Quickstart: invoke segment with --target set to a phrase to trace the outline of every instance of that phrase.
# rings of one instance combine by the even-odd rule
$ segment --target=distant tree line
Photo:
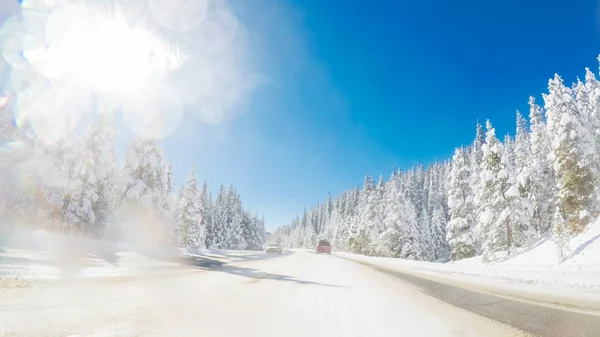
[[[569,238],[585,230],[591,221],[598,216],[600,201],[600,83],[593,72],[586,68],[585,80],[567,86],[558,74],[548,82],[548,93],[542,95],[544,104],[540,106],[532,96],[529,100],[529,120],[516,111],[516,133],[498,140],[491,122],[487,121],[484,128],[477,122],[475,139],[471,145],[457,148],[451,160],[432,164],[428,167],[418,166],[407,171],[393,170],[388,180],[366,176],[362,188],[356,187],[305,211],[288,225],[280,228],[272,235],[283,244],[292,247],[313,247],[319,238],[327,238],[340,248],[362,254],[430,261],[451,259],[456,260],[482,255],[485,261],[491,261],[530,246],[542,239],[550,237],[554,241],[559,260],[568,258],[570,251],[568,244]]]

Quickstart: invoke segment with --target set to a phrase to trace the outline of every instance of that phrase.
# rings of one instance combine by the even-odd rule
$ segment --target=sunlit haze
[[[321,0],[0,0],[0,336],[30,337],[389,337],[394,336],[453,337],[600,337],[600,0],[409,1]]]
[[[237,186],[248,208],[263,213],[269,230],[289,221],[304,208],[361,183],[365,173],[388,177],[394,164],[401,168],[450,158],[454,147],[471,142],[476,122],[492,118],[500,136],[513,130],[515,109],[527,110],[527,98],[544,92],[547,80],[557,71],[573,82],[583,66],[595,67],[595,45],[599,42],[594,3],[569,7],[569,35],[582,39],[560,39],[566,45],[548,54],[548,39],[565,31],[563,24],[553,18],[565,9],[557,3],[522,11],[514,2],[483,7],[472,2],[448,9],[446,5],[390,4],[375,6],[352,0],[340,7],[333,2],[185,0],[44,1],[40,0],[0,0],[0,20],[4,21],[0,33],[1,54],[13,70],[3,70],[5,92],[10,96],[18,122],[28,119],[39,138],[50,142],[87,127],[99,112],[118,115],[117,153],[121,162],[126,147],[136,135],[151,134],[161,139],[167,160],[173,163],[177,188],[181,186],[192,166],[196,164],[199,181],[207,180],[214,195],[220,184]]]

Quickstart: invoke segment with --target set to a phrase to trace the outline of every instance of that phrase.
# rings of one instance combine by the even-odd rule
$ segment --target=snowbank
[[[173,259],[180,256],[176,248],[165,246],[125,242],[106,241],[60,234],[39,230],[17,227],[0,226],[0,278],[38,278],[52,279],[65,276],[74,277],[105,277],[129,275],[157,268],[171,267],[179,265]]]
[[[375,266],[404,272],[471,289],[476,288],[481,291],[543,302],[560,304],[589,309],[600,310],[600,219],[589,227],[587,231],[570,240],[569,244],[571,251],[570,258],[559,264],[553,242],[549,240],[541,241],[536,245],[505,260],[487,264],[482,263],[480,257],[448,263],[421,262],[389,258],[369,257],[347,253],[335,253],[339,256]]]
[[[186,249],[154,244],[109,241],[58,234],[45,231],[24,228],[0,226],[0,278],[21,279],[54,279],[62,277],[107,277],[131,275],[160,270],[179,267],[189,262],[189,257],[193,260],[207,259],[225,262],[234,261],[252,260],[261,258],[265,251],[238,251],[228,250]]]

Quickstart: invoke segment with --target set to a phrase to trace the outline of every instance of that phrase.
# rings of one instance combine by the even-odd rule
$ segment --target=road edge
[[[351,261],[382,272],[388,271],[392,272],[401,273],[415,277],[456,287],[467,290],[527,303],[559,309],[594,315],[600,315],[600,302],[585,296],[588,294],[583,293],[578,296],[569,295],[562,293],[549,293],[547,288],[544,290],[524,289],[528,286],[533,289],[533,285],[503,283],[499,282],[491,282],[487,280],[474,280],[475,277],[469,276],[460,276],[449,274],[442,274],[429,271],[425,271],[403,268],[398,266],[392,267],[388,265],[369,262],[362,259],[354,258],[333,253],[332,255],[345,260]]]

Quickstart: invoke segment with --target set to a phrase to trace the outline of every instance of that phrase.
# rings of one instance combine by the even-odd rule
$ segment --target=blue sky
[[[215,127],[202,124],[188,117],[175,134],[164,141],[167,157],[175,163],[178,182],[182,182],[191,165],[197,164],[199,179],[206,179],[215,191],[220,183],[237,185],[247,207],[264,214],[269,230],[286,223],[306,206],[324,200],[329,192],[335,194],[361,183],[365,173],[388,176],[394,163],[400,168],[450,158],[454,148],[472,141],[476,122],[490,118],[500,135],[514,131],[515,109],[528,113],[527,98],[533,95],[540,99],[549,79],[556,71],[569,82],[584,74],[584,67],[598,69],[596,58],[600,52],[600,30],[597,1],[531,1],[513,0],[497,2],[477,1],[384,1],[258,0],[251,3],[236,2],[238,12],[247,27],[251,41],[260,47],[254,55],[269,81],[255,92],[244,114],[232,121]]]
[[[425,164],[450,158],[455,147],[470,143],[474,135],[476,122],[491,119],[499,135],[514,131],[515,109],[528,114],[527,98],[532,94],[540,99],[550,77],[559,72],[568,83],[584,75],[584,66],[598,70],[597,56],[600,52],[600,23],[597,0],[500,1],[453,1],[265,0],[228,0],[245,28],[246,60],[260,76],[260,84],[230,119],[218,125],[207,124],[193,116],[198,106],[189,106],[176,132],[162,141],[167,159],[174,164],[177,185],[183,183],[192,166],[196,164],[198,180],[207,180],[212,191],[217,191],[220,184],[235,184],[247,208],[265,215],[267,228],[271,230],[288,222],[305,208],[325,199],[329,191],[334,195],[361,183],[365,173],[388,177],[394,164],[405,169],[419,163]],[[133,135],[121,124],[117,145],[120,155]],[[0,0],[3,9],[18,8],[15,0]]]

